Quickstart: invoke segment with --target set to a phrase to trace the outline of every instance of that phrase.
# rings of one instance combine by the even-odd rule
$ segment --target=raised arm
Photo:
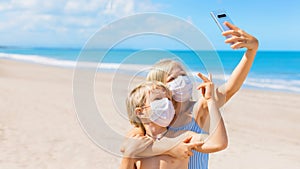
[[[203,97],[206,101],[209,114],[209,128],[208,133],[209,135],[202,146],[198,146],[195,150],[206,153],[216,152],[224,149],[227,147],[228,143],[227,135],[223,119],[217,106],[214,95],[214,84],[212,83],[211,76],[207,78],[199,72],[198,76],[205,82],[198,86],[198,90],[201,89],[202,91]],[[196,117],[196,121],[199,122],[199,117]]]
[[[218,88],[216,90],[216,97],[217,105],[218,107],[222,107],[240,88],[244,82],[249,72],[255,57],[258,47],[259,44],[257,39],[253,36],[249,34],[232,24],[228,22],[223,23],[231,29],[222,33],[223,36],[226,36],[231,35],[231,38],[226,39],[225,42],[231,44],[231,48],[234,49],[246,48],[247,49],[239,63],[234,70],[231,75],[227,82]]]
[[[242,58],[230,76],[227,82],[222,85],[215,90],[215,95],[217,107],[219,108],[223,106],[240,88],[244,82],[249,72],[255,58],[259,43],[257,39],[253,36],[249,34],[237,27],[233,25],[228,22],[225,22],[225,25],[229,27],[231,30],[226,31],[221,34],[225,36],[231,35],[231,38],[226,39],[225,42],[231,44],[231,48],[234,49],[246,48],[247,49],[244,54]],[[200,127],[206,131],[208,131],[208,125],[204,125],[209,121],[207,101],[204,99],[200,99],[197,104],[198,110],[196,110],[198,118],[200,119],[198,123]]]

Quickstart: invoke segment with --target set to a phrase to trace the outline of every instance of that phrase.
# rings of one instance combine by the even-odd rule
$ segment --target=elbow
[[[214,144],[213,152],[216,152],[221,151],[227,148],[228,146],[228,141],[227,137],[226,137],[221,140],[223,141],[219,141],[219,142]]]
[[[223,138],[221,142],[219,142],[218,147],[219,151],[226,149],[228,146],[228,138],[226,133],[225,135],[224,133]]]
[[[217,146],[217,151],[221,151],[227,148],[228,146],[228,140],[226,139],[227,140]]]
[[[199,150],[198,151],[206,153],[213,153],[221,151],[227,148],[228,146],[228,142],[227,138],[225,139],[221,140],[223,141],[213,142],[206,142],[201,148],[203,149]]]
[[[218,145],[220,146],[218,146],[220,150],[219,151],[226,149],[228,146],[228,138],[226,133],[223,137],[222,142]]]
[[[222,143],[216,144],[212,150],[211,153],[216,152],[222,151],[223,150],[227,148],[228,146],[228,142],[224,142]]]

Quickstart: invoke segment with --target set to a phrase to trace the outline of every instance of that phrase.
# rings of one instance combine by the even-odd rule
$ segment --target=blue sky
[[[219,30],[209,14],[210,11],[218,9],[226,9],[234,23],[241,28],[254,35],[260,40],[260,50],[300,50],[299,39],[300,41],[300,24],[299,20],[300,14],[300,1],[276,1],[266,0],[262,1],[254,0],[235,1],[231,0],[217,0],[213,1],[193,0],[187,0],[183,1],[175,0],[76,0],[50,0],[46,1],[36,0],[0,0],[0,28],[1,38],[0,45],[5,46],[19,46],[30,47],[34,46],[45,47],[82,47],[91,36],[104,25],[123,17],[143,12],[160,12],[177,16],[190,22],[203,32],[218,50],[230,50],[229,46],[223,43],[224,39],[221,35]],[[133,48],[138,47],[143,49],[144,46],[131,42],[124,47]],[[167,43],[157,44],[167,48]]]

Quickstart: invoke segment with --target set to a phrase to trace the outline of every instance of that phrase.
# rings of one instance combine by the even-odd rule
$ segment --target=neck
[[[174,118],[170,124],[170,126],[175,126],[182,125],[186,123],[186,121],[187,121],[191,120],[186,118],[188,117],[184,116],[183,115],[183,114],[191,110],[187,110],[190,108],[191,103],[189,100],[185,102],[173,102],[173,103],[175,110],[175,114]]]
[[[176,106],[174,106],[175,110],[175,113],[177,116],[181,114],[180,113],[188,111],[188,110],[190,107],[190,101],[188,100],[189,101],[182,102],[178,102],[172,103]]]
[[[167,128],[166,127],[162,127],[157,125],[156,124],[151,122],[152,123],[144,124],[144,125],[147,136],[148,135],[153,138],[159,138],[159,135],[167,131]]]

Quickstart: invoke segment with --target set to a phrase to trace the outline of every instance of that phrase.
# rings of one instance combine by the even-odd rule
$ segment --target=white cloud
[[[30,11],[34,13],[41,13],[50,11],[54,10],[58,10],[62,8],[60,7],[65,5],[66,0],[51,0],[47,1],[33,0],[28,0],[24,1],[18,0],[7,0],[9,1],[0,2],[0,11],[4,12],[9,11]]]
[[[77,1],[72,0],[68,0],[65,5],[64,8],[64,12],[68,13],[69,14],[81,14],[94,13],[99,11],[97,10],[103,10],[108,0],[88,0],[90,1],[84,0],[75,0]]]
[[[144,0],[136,2],[136,6],[137,12],[141,12],[148,11],[154,12],[158,11],[163,8],[166,8],[166,5],[156,3],[152,3],[151,0]]]
[[[134,0],[126,0],[128,1],[120,0],[111,0],[106,4],[105,11],[104,9],[103,14],[106,14],[111,15],[116,17],[125,16],[129,15],[134,13],[135,4]]]
[[[0,1],[0,32],[16,36],[22,34],[27,39],[22,39],[22,37],[13,37],[17,38],[25,44],[29,43],[32,41],[37,41],[40,39],[35,39],[36,37],[31,35],[38,34],[38,38],[49,39],[56,39],[52,37],[57,35],[57,39],[62,38],[66,38],[59,41],[62,42],[69,38],[69,41],[81,39],[86,39],[98,30],[102,25],[106,24],[115,19],[133,14],[137,12],[151,12],[159,10],[161,6],[153,3],[149,0],[75,0],[50,0],[46,1],[36,0],[9,0],[5,1]],[[7,36],[0,38],[4,46],[6,41],[10,41],[11,36]],[[30,35],[29,38],[26,34]],[[83,42],[77,42],[82,44]]]

